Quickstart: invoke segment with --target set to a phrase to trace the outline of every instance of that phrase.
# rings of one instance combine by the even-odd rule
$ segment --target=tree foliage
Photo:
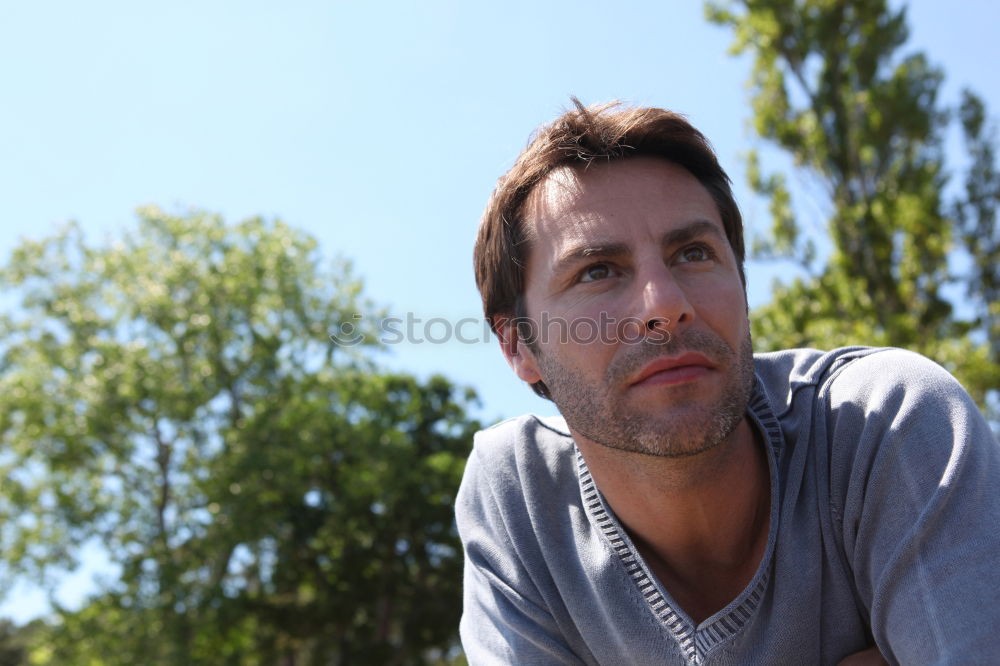
[[[908,36],[905,7],[891,9],[884,0],[737,0],[707,5],[709,20],[735,29],[734,53],[752,53],[753,130],[769,145],[787,153],[819,194],[820,209],[827,211],[828,244],[818,244],[796,212],[787,175],[765,171],[756,150],[749,155],[750,185],[770,202],[772,226],[768,240],[755,242],[756,257],[791,259],[802,268],[799,278],[774,285],[773,301],[754,312],[754,335],[762,348],[859,344],[892,345],[915,349],[939,361],[959,377],[981,404],[1000,383],[1000,349],[997,345],[1000,248],[996,226],[998,183],[994,154],[995,134],[989,127],[981,100],[967,91],[959,113],[966,134],[971,166],[964,176],[965,190],[949,198],[945,150],[946,132],[956,113],[939,99],[943,75],[922,53],[902,53]],[[963,251],[972,269],[949,268],[949,258],[960,260]],[[969,296],[960,306],[951,297],[957,286]]]
[[[373,326],[371,317],[358,322],[355,313],[373,313],[345,264],[322,269],[314,241],[282,224],[253,219],[231,227],[212,215],[171,216],[152,208],[141,211],[138,230],[107,246],[89,247],[75,226],[48,240],[22,243],[0,275],[6,290],[20,296],[19,306],[5,314],[0,331],[0,551],[8,580],[19,575],[38,580],[76,564],[82,545],[96,542],[108,552],[120,573],[80,610],[58,609],[57,617],[33,642],[30,658],[35,664],[242,664],[428,663],[430,650],[452,646],[460,605],[461,551],[453,526],[452,502],[476,424],[464,415],[472,397],[438,376],[424,382],[406,375],[377,372],[367,349],[338,347],[327,333],[341,322]]]
[[[18,628],[11,620],[0,619],[0,666],[21,666],[27,663],[26,633],[25,628]]]

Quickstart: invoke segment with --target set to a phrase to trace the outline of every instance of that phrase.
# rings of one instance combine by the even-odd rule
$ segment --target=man
[[[1000,450],[968,394],[944,371],[923,357],[899,350],[854,348],[832,351],[796,350],[753,356],[745,295],[743,226],[725,174],[704,137],[680,116],[660,109],[579,106],[541,130],[496,188],[482,221],[475,249],[475,271],[486,315],[515,374],[557,405],[565,420],[527,416],[500,424],[478,434],[456,505],[466,558],[462,639],[470,664],[798,664],[891,663],[987,663],[1000,659],[1000,585],[994,566],[1000,550]]]

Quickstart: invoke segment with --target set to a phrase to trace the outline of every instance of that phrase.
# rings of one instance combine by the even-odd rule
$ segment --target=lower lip
[[[686,366],[680,366],[657,372],[652,375],[633,385],[639,387],[672,385],[690,382],[701,378],[707,375],[710,371],[708,367],[697,365],[688,365]]]

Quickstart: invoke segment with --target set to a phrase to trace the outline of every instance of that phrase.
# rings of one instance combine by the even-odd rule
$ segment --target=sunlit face
[[[540,326],[536,342],[504,347],[517,374],[528,383],[543,380],[574,434],[611,448],[671,457],[692,455],[724,442],[744,416],[753,376],[750,340],[744,293],[735,256],[726,238],[718,211],[708,192],[688,171],[668,161],[651,158],[634,158],[554,171],[533,191],[527,202],[525,219],[532,243],[526,270],[525,311]]]

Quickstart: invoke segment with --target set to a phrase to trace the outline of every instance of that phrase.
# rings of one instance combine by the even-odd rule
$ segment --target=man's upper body
[[[967,607],[952,594],[970,592],[977,608],[984,590],[996,593],[996,579],[983,571],[950,577],[955,553],[996,551],[997,541],[963,528],[963,542],[927,563],[942,539],[959,534],[938,529],[973,506],[986,507],[992,520],[1000,517],[995,481],[1000,481],[996,443],[966,395],[955,408],[957,386],[941,389],[941,377],[927,369],[895,375],[864,359],[844,365],[844,394],[818,383],[829,368],[812,353],[776,357],[754,366],[745,294],[742,223],[726,177],[703,136],[681,117],[659,109],[577,108],[543,130],[498,185],[481,225],[476,247],[476,274],[486,314],[515,373],[558,406],[566,425],[546,428],[531,420],[507,425],[478,440],[459,501],[459,525],[466,551],[466,606],[461,633],[472,663],[659,663],[675,655],[691,663],[790,660],[830,662],[874,644],[897,659],[912,633],[902,629],[918,600],[944,613]],[[933,443],[948,452],[936,477],[875,475],[910,456],[932,459]],[[935,493],[968,460],[978,483],[970,499],[955,504],[951,492]],[[979,651],[990,638],[975,622],[955,620],[935,625],[948,631],[936,639],[952,645],[954,628]],[[821,628],[810,634],[792,632],[782,618],[804,617],[811,608]],[[929,387],[913,406],[906,397],[927,373]],[[935,593],[924,600],[912,586],[922,575]],[[842,531],[822,521],[851,508]],[[898,516],[891,512],[906,497],[913,506]],[[927,411],[920,421],[897,419],[904,407],[908,416]],[[814,402],[795,403],[808,385]],[[935,529],[908,532],[924,521]]]
[[[852,348],[826,353],[806,349],[757,356],[757,380],[747,413],[765,446],[769,471],[770,518],[763,556],[748,584],[712,616],[696,622],[660,580],[599,489],[563,421],[524,417],[502,423],[478,435],[458,501],[457,516],[467,556],[462,638],[470,664],[833,664],[875,642],[891,663],[991,663],[998,659],[996,630],[1000,625],[1000,587],[996,570],[1000,541],[995,524],[981,518],[1000,515],[997,486],[1000,464],[996,446],[983,446],[992,436],[967,395],[946,372],[920,356],[899,350]]]

